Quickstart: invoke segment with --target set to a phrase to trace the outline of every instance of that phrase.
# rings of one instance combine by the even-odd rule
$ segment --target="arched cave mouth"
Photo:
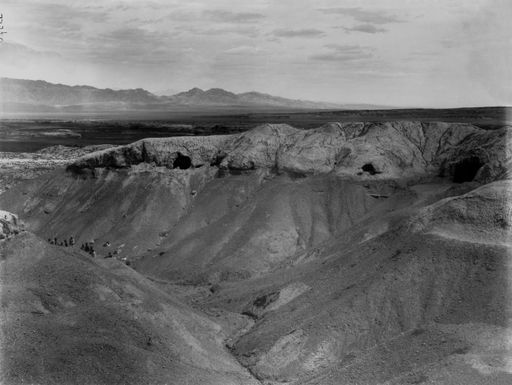
[[[176,169],[176,168],[183,169],[189,169],[192,165],[191,158],[182,154],[178,152],[176,158],[173,163],[173,168]]]
[[[453,182],[460,183],[472,181],[475,177],[478,171],[484,164],[481,159],[475,156],[471,156],[473,157],[466,158],[455,164],[453,171]]]
[[[362,166],[362,170],[365,172],[367,172],[371,175],[379,174],[382,172],[377,171],[373,165],[372,163],[367,163]]]

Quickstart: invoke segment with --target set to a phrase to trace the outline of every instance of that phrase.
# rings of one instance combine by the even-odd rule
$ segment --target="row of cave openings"
[[[479,157],[475,156],[471,156],[463,159],[454,165],[451,171],[452,177],[453,182],[458,183],[473,181],[477,174],[479,170],[484,164],[484,163]],[[373,175],[381,173],[371,163],[367,163],[362,166],[362,171]]]
[[[474,179],[478,171],[483,165],[483,163],[480,158],[476,156],[472,156],[462,160],[455,165],[453,169],[453,182],[460,183],[471,181]],[[192,167],[192,162],[191,158],[178,152],[173,164],[173,169],[188,169]],[[362,166],[362,171],[374,175],[380,173],[370,162]],[[220,164],[220,158],[211,164],[213,165]]]

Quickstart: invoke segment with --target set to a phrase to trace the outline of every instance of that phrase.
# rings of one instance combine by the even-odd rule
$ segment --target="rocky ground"
[[[377,123],[331,123],[307,132],[285,125],[265,125],[238,135],[141,140],[126,146],[91,152],[41,175],[18,183],[0,196],[0,208],[14,212],[26,223],[26,230],[2,242],[2,332],[5,343],[2,380],[6,383],[290,384],[507,384],[512,381],[510,236],[512,231],[510,167],[511,155],[506,144],[509,127],[488,131],[470,124],[402,122]],[[48,244],[43,238],[76,238],[77,246],[61,247]],[[93,259],[77,247],[80,243],[94,241],[97,257]],[[112,255],[129,260],[130,267],[106,256]]]
[[[64,166],[71,163],[81,156],[92,152],[111,147],[110,145],[98,145],[94,146],[78,147],[54,146],[48,147],[35,153],[11,152],[0,152],[0,194],[9,189],[17,183],[23,180],[28,180],[44,174],[60,166]]]

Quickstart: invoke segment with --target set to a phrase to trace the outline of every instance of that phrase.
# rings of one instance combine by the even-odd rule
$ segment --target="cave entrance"
[[[376,170],[373,164],[369,163],[362,165],[362,169],[364,172],[368,172],[371,175],[379,174],[380,172]]]
[[[455,165],[453,171],[453,181],[457,183],[461,183],[471,181],[474,179],[479,169],[483,166],[483,162],[478,157],[474,156],[462,160]]]
[[[176,169],[176,168],[183,169],[189,169],[192,165],[191,158],[182,154],[178,152],[176,158],[173,163],[173,168]]]
[[[220,167],[221,164],[223,160],[226,156],[226,154],[218,153],[215,158],[211,161],[210,166]]]

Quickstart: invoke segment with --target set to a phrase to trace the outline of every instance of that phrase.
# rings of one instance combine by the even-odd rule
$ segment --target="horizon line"
[[[0,76],[0,80],[2,79],[28,81],[38,82],[38,81],[60,86],[73,87],[88,87],[100,90],[125,91],[143,90],[158,98],[178,95],[195,89],[205,92],[216,89],[228,92],[238,96],[249,93],[256,93],[290,100],[306,102],[332,104],[338,104],[340,108],[344,106],[357,105],[383,107],[383,108],[368,109],[371,110],[377,110],[381,109],[390,110],[417,109],[455,109],[488,108],[512,108],[512,104],[508,105],[460,105],[444,107],[406,106],[396,106],[377,103],[361,102],[342,102],[322,101],[307,99],[296,99],[254,90],[236,93],[221,87],[212,87],[207,89],[196,86],[184,91],[180,91],[174,94],[166,95],[160,95],[143,87],[129,88],[116,88],[93,86],[85,84],[76,84],[56,83],[43,79],[17,78]],[[321,110],[337,110],[334,108],[322,108]],[[365,110],[363,108],[356,110]]]

